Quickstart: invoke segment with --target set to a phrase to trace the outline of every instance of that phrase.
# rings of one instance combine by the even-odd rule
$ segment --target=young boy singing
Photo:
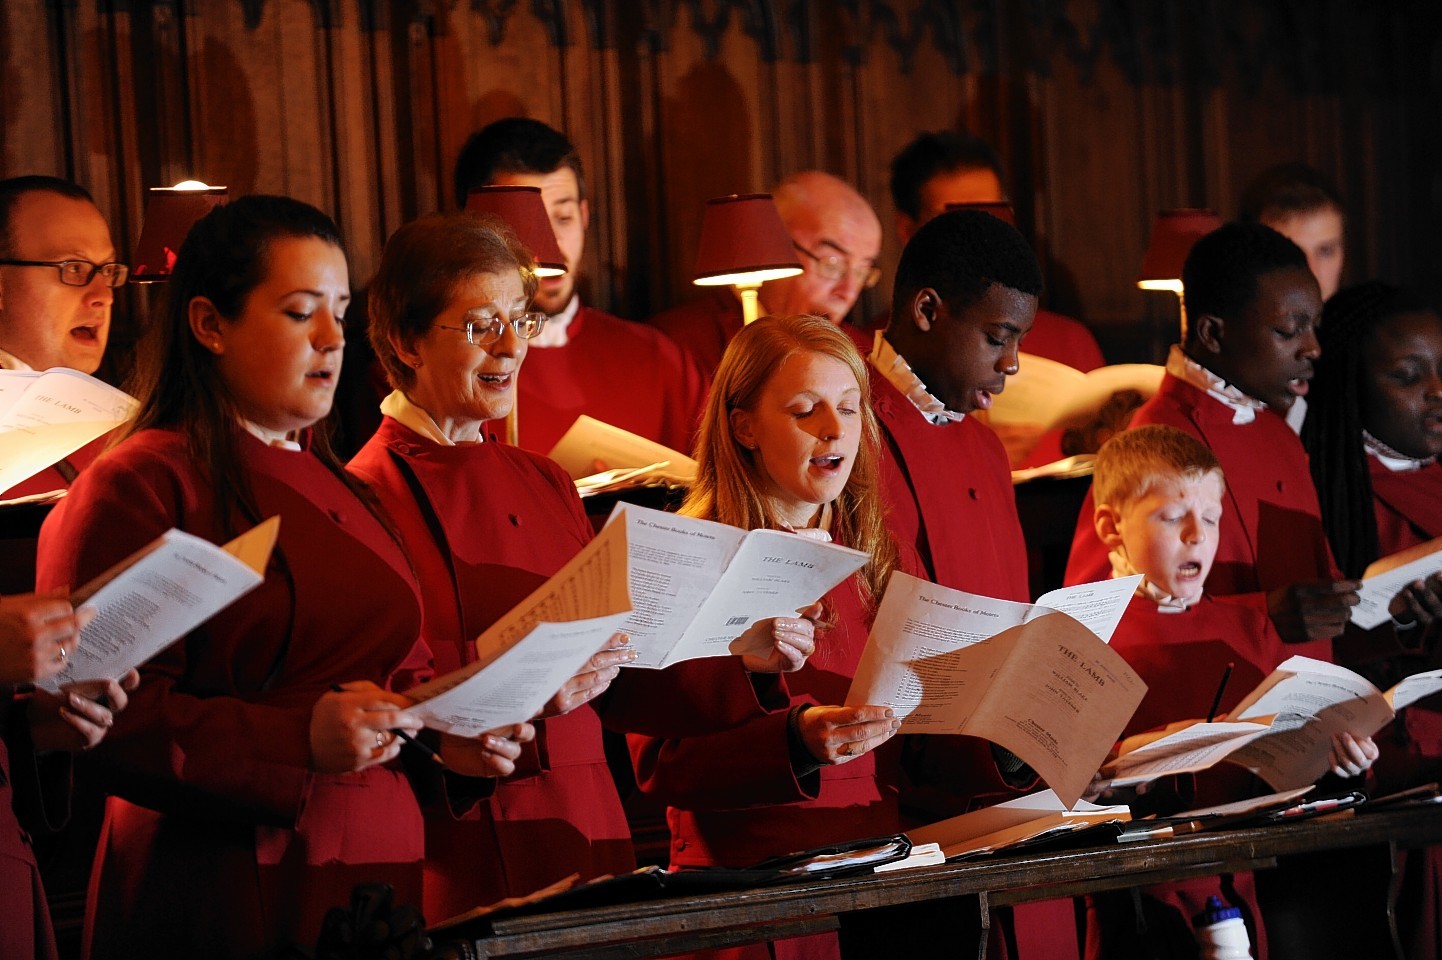
[[[1218,601],[1203,590],[1217,554],[1226,510],[1227,486],[1218,457],[1195,438],[1175,427],[1148,424],[1113,438],[1099,452],[1093,481],[1095,534],[1108,552],[1113,576],[1144,576],[1110,643],[1148,684],[1148,692],[1126,731],[1127,735],[1189,718],[1207,718],[1217,699],[1219,682],[1233,665],[1220,705],[1224,713],[1297,649],[1283,643],[1273,627],[1261,594]],[[1088,957],[1135,956],[1137,936],[1164,941],[1179,937],[1190,944],[1189,918],[1203,909],[1207,895],[1220,895],[1250,909],[1255,958],[1267,956],[1250,873],[1214,878],[1205,877],[1093,898],[1089,903]],[[1238,800],[1257,789],[1241,768],[1219,768],[1200,777],[1198,803]],[[1354,738],[1344,732],[1332,744],[1331,771],[1341,777],[1360,776],[1379,754],[1370,738]],[[1134,912],[1142,906],[1141,923]]]

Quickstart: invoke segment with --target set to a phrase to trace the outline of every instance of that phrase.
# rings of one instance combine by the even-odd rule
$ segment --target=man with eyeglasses
[[[33,175],[0,180],[0,369],[41,371],[62,366],[93,375],[100,366],[108,339],[114,289],[126,281],[129,267],[118,262],[107,223],[86,190],[64,179]],[[104,447],[102,438],[0,496],[12,498],[65,487]]]
[[[817,314],[841,326],[864,289],[873,288],[881,276],[876,264],[881,244],[881,224],[870,204],[845,181],[819,170],[797,172],[777,185],[772,195],[804,273],[765,284],[760,291],[761,315]],[[742,314],[739,300],[730,288],[718,288],[707,296],[655,315],[648,322],[665,332],[689,352],[708,375],[715,372],[728,341],[742,328]]]
[[[500,120],[473,134],[462,149],[455,168],[456,202],[463,207],[471,188],[490,185],[539,187],[568,271],[563,276],[541,279],[532,307],[549,315],[544,327],[529,343],[529,350],[517,383],[518,446],[545,456],[582,413],[685,453],[691,449],[695,421],[705,400],[705,379],[693,363],[665,337],[642,324],[627,321],[583,303],[577,288],[590,212],[583,169],[576,149],[562,133],[537,120],[516,117]]]

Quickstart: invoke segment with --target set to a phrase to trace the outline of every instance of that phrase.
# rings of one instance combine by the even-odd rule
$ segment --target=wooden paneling
[[[145,188],[193,175],[243,192],[286,192],[336,215],[347,241],[355,284],[367,281],[387,235],[415,215],[452,205],[451,166],[466,136],[492,119],[523,113],[567,130],[587,164],[593,216],[583,268],[588,299],[638,317],[695,294],[688,281],[704,199],[724,193],[761,190],[799,168],[820,167],[850,179],[873,202],[884,226],[883,264],[890,270],[898,256],[888,184],[890,157],[921,129],[968,128],[999,147],[1023,228],[1034,239],[1048,274],[1050,304],[1088,319],[1116,357],[1155,356],[1175,330],[1175,304],[1132,286],[1154,212],[1169,206],[1206,205],[1232,216],[1242,184],[1270,163],[1303,158],[1337,180],[1349,200],[1350,278],[1379,275],[1439,292],[1437,210],[1442,201],[1436,99],[1442,92],[1437,11],[1423,3],[1274,0],[1132,3],[1121,0],[155,0],[6,0],[0,7],[0,176],[43,171],[72,177],[92,189],[125,249],[138,237]],[[862,304],[867,313],[884,305],[885,282]]]

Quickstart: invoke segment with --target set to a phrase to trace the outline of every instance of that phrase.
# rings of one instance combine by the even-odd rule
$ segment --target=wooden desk
[[[889,907],[915,914],[915,906],[952,900],[971,909],[932,913],[946,928],[925,931],[932,943],[947,942],[946,956],[977,956],[981,930],[996,906],[1205,875],[1275,866],[1281,856],[1373,846],[1413,847],[1442,842],[1442,808],[1430,807],[1361,814],[1347,818],[1199,834],[1173,839],[938,865],[893,873],[807,883],[494,920],[491,935],[469,943],[477,957],[640,958],[839,929],[846,944],[848,929],[888,922]]]

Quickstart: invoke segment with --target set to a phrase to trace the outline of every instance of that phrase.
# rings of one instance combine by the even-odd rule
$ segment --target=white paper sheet
[[[815,602],[863,566],[869,558],[859,551],[780,531],[762,530],[747,532],[722,524],[624,504],[617,505],[607,526],[626,525],[630,544],[630,589],[636,610],[623,626],[639,656],[630,666],[660,668],[689,659],[743,652],[731,644],[759,619],[793,615]]]
[[[1100,635],[1069,615],[1047,607],[995,599],[945,588],[899,572],[892,574],[845,704],[890,706],[902,720],[902,732],[981,736],[1009,749],[1035,769],[1064,801],[1076,802],[1146,693],[1146,685]],[[1083,614],[1109,638],[1135,587],[1135,578],[1081,586],[1049,595]]]
[[[79,645],[61,673],[39,685],[53,692],[70,683],[118,678],[147,661],[263,582],[265,566],[278,534],[279,517],[272,517],[223,547],[174,529],[71,595],[78,608],[95,608],[96,614],[81,632]]]
[[[134,412],[137,402],[125,393],[79,371],[56,367],[43,373],[0,370],[0,493],[12,488],[125,422]]]
[[[627,531],[623,525],[609,525],[557,573],[483,633],[475,642],[478,659],[465,667],[404,692],[420,702],[408,709],[430,727],[464,736],[531,719],[570,677],[574,676],[606,642],[632,610],[627,584]]]
[[[1407,585],[1442,571],[1442,537],[1375,561],[1364,573],[1359,594],[1361,601],[1351,609],[1350,620],[1364,629],[1373,629],[1390,620],[1389,606],[1393,598]]]

